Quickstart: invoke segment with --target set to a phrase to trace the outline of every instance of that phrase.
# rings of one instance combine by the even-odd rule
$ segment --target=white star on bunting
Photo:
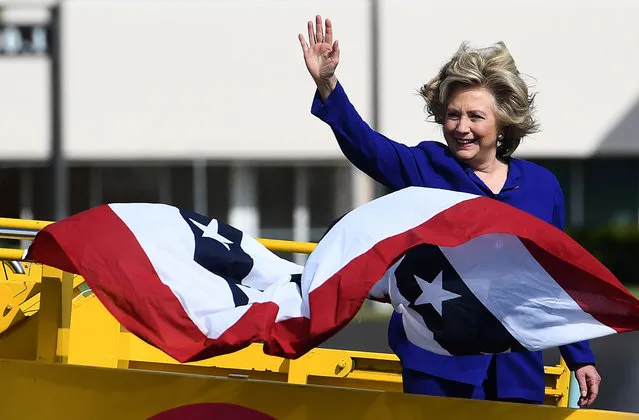
[[[218,233],[219,227],[218,223],[216,219],[212,219],[210,223],[206,226],[192,219],[190,219],[193,224],[197,226],[202,232],[202,237],[207,237],[215,240],[219,242],[230,251],[230,248],[228,244],[232,244],[233,242],[227,238]]]
[[[415,300],[415,305],[431,304],[441,317],[442,315],[442,302],[460,297],[461,295],[443,289],[443,272],[440,272],[434,280],[430,283],[417,276],[414,277],[423,293]]]

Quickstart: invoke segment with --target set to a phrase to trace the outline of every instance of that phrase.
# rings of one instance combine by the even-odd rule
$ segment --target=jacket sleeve
[[[324,103],[316,90],[311,109],[311,113],[330,126],[342,151],[348,160],[359,169],[380,183],[394,189],[399,189],[413,185],[422,185],[424,179],[430,177],[433,169],[427,165],[418,165],[416,154],[425,153],[418,148],[404,145],[388,138],[372,129],[360,116],[349,100],[340,82]]]
[[[595,364],[595,357],[590,347],[589,341],[588,340],[566,345],[559,348],[560,352],[566,363],[569,369],[574,371],[576,367],[582,364]],[[554,196],[553,225],[562,230],[565,230],[565,210],[564,197],[559,183],[555,180],[556,184]]]

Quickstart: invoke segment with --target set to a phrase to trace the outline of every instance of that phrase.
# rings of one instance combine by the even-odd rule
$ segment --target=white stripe
[[[445,190],[420,187],[408,187],[365,204],[355,209],[342,218],[322,239],[307,260],[302,277],[302,289],[305,302],[304,312],[308,317],[308,294],[319,287],[352,260],[366,252],[381,240],[399,234],[422,224],[444,210],[461,202],[478,197],[475,195]]]
[[[204,335],[210,338],[217,338],[242,317],[251,305],[235,308],[231,292],[226,281],[193,261],[195,243],[192,231],[176,207],[160,204],[110,204],[111,208],[129,228],[145,252],[163,284],[170,288],[191,320]],[[243,288],[249,297],[250,302],[261,302],[272,300],[281,302],[279,318],[284,319],[300,315],[301,298],[296,285],[288,281],[290,277],[279,277],[280,283],[273,281],[273,285],[263,292],[247,287]],[[275,275],[282,274],[282,270],[301,268],[272,254],[254,239],[244,236],[242,246],[249,252],[257,253],[260,257],[265,258],[267,267],[277,267],[280,259],[280,270],[275,269]],[[265,287],[267,282],[265,272],[254,268],[247,278],[249,285]]]
[[[486,234],[457,247],[439,247],[465,283],[490,312],[498,318],[514,338],[530,351],[559,346],[616,333],[613,329],[599,322],[588,313],[583,311],[570,296],[544,269],[534,258],[516,236],[508,234]]]
[[[290,281],[292,274],[301,274],[304,267],[277,256],[253,238],[244,233],[242,241],[242,247],[247,254],[251,255],[255,262],[251,271],[241,283],[247,286],[246,290],[251,302],[266,302],[271,301],[277,303],[279,308],[275,321],[277,322],[288,319],[303,316],[301,311],[302,305],[302,299],[299,287]]]

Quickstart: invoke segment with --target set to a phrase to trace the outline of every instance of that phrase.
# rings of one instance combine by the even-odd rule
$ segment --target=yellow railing
[[[36,232],[40,230],[46,226],[54,222],[51,221],[35,220],[18,219],[8,218],[0,218],[0,229],[12,229],[23,230],[28,231],[28,230]]]
[[[322,385],[349,388],[390,391],[401,391],[401,366],[396,356],[389,354],[316,348],[299,359],[289,360],[265,355],[257,343],[243,350],[197,363],[181,364],[121,328],[117,321],[109,314],[94,295],[87,293],[81,277],[37,264],[20,262],[24,275],[6,269],[7,282],[0,283],[0,310],[5,309],[4,323],[0,323],[0,358],[16,359],[90,366],[193,373],[217,376],[237,376],[281,382]],[[558,366],[546,366],[546,404],[567,407],[570,374],[562,360]],[[0,237],[4,231],[11,237],[28,238],[50,222],[9,219],[0,219]],[[311,253],[316,244],[269,239],[258,239],[271,251]],[[23,250],[0,249],[0,260],[22,260]],[[37,317],[37,323],[28,319]]]
[[[7,218],[0,218],[0,238],[13,239],[22,239],[27,240],[32,239],[38,231],[54,222],[38,220],[27,220]],[[257,240],[270,250],[276,252],[284,252],[310,254],[316,246],[316,243],[308,242],[300,242],[285,240],[258,238]],[[7,260],[22,260],[23,250],[1,248],[0,251],[0,259]]]
[[[258,238],[257,240],[270,250],[276,252],[299,253],[305,254],[309,254],[315,249],[316,245],[315,243],[307,242],[298,242],[285,240],[281,240]]]

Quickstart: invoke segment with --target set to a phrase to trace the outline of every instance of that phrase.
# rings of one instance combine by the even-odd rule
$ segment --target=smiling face
[[[449,97],[443,123],[443,130],[445,139],[450,150],[457,159],[474,166],[490,162],[496,158],[497,140],[500,128],[494,95],[488,90],[481,87],[461,87],[452,91]]]

